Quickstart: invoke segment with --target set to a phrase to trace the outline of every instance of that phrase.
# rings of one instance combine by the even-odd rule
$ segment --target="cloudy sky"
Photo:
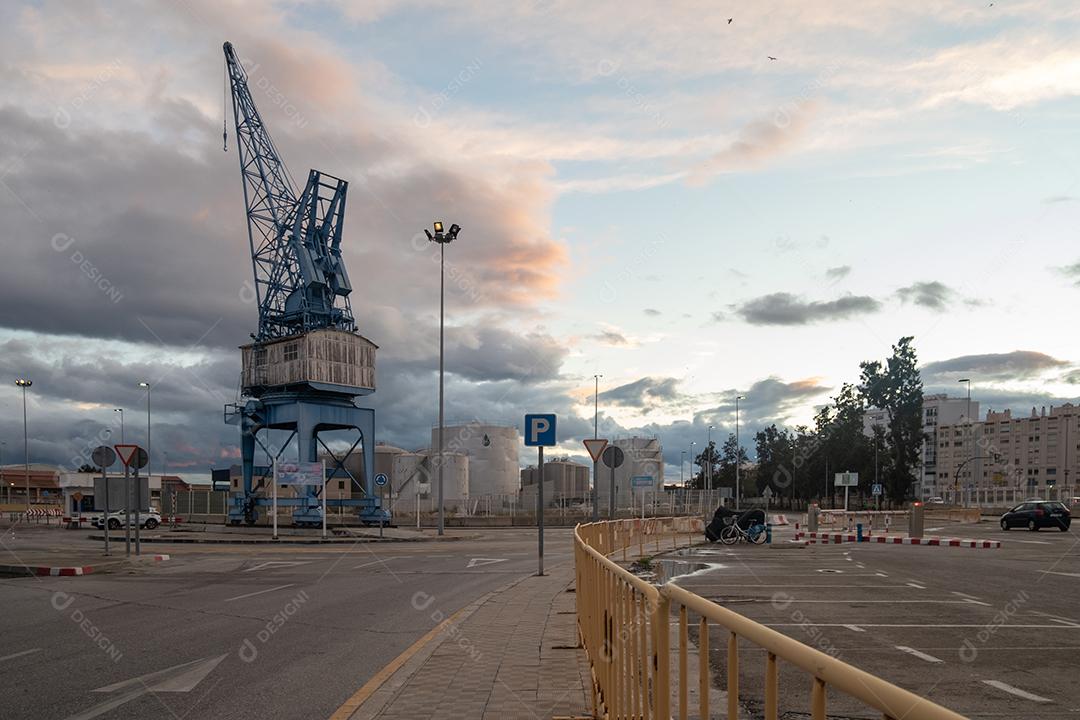
[[[525,411],[559,412],[563,449],[575,455],[592,427],[593,374],[601,373],[601,434],[656,433],[664,440],[669,473],[678,473],[679,450],[732,430],[738,392],[746,437],[766,422],[804,423],[842,382],[857,380],[859,361],[884,357],[900,335],[915,335],[928,390],[959,393],[958,377],[971,376],[983,409],[1049,404],[1080,395],[1080,351],[1070,320],[1080,296],[1080,174],[1080,8],[1069,2],[829,2],[803,3],[450,2],[417,0],[250,2],[191,0],[174,3],[8,2],[0,6],[0,206],[5,222],[0,279],[0,361],[4,376],[33,378],[29,402],[32,459],[68,465],[99,442],[117,439],[122,406],[129,440],[144,438],[146,396],[138,381],[153,383],[154,452],[166,451],[170,469],[198,473],[236,458],[237,430],[222,422],[222,406],[238,399],[239,346],[257,326],[234,138],[222,153],[223,41],[232,40],[251,77],[253,95],[294,177],[316,167],[351,181],[344,245],[360,331],[379,344],[378,439],[409,447],[425,445],[436,416],[438,278],[436,257],[419,232],[436,218],[464,226],[448,253],[447,417],[519,424]],[[0,391],[4,462],[21,458],[21,398],[10,381]]]

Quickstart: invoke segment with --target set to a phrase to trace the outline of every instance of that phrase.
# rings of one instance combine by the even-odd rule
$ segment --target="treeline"
[[[884,488],[885,499],[897,504],[911,497],[922,443],[922,384],[912,337],[903,337],[892,348],[892,355],[884,361],[860,362],[861,375],[857,384],[844,383],[836,396],[816,413],[812,427],[779,428],[774,423],[754,435],[757,459],[757,468],[746,468],[747,452],[738,446],[732,433],[718,450],[713,442],[694,459],[701,470],[690,480],[694,487],[704,487],[708,462],[713,464],[713,487],[735,487],[735,462],[742,462],[740,483],[743,496],[761,496],[767,487],[777,501],[787,505],[835,495],[834,474],[838,472],[858,472],[859,486],[851,490],[855,495],[870,496],[876,474]],[[864,416],[868,407],[885,411],[885,426],[875,426],[873,436],[864,433]]]

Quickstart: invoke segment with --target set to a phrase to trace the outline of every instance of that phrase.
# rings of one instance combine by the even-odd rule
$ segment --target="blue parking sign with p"
[[[526,414],[525,419],[525,445],[531,447],[546,447],[556,445],[556,414]]]

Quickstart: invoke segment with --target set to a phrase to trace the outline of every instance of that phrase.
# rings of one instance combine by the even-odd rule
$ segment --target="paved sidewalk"
[[[575,623],[572,563],[550,568],[546,577],[529,576],[480,600],[392,676],[351,715],[351,720],[392,719],[499,719],[548,720],[553,717],[591,717],[588,668],[584,653],[578,646]]]

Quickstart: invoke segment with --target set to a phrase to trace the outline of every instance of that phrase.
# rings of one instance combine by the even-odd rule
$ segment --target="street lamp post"
[[[593,522],[599,522],[598,493],[598,460],[594,460],[592,477],[593,481],[592,496],[592,518]],[[604,375],[600,374],[594,374],[594,439],[598,439],[598,381]]]
[[[438,520],[437,535],[444,536],[444,485],[443,481],[444,423],[444,328],[445,306],[445,246],[456,238],[461,228],[456,224],[452,224],[448,231],[444,233],[442,221],[435,221],[433,225],[434,233],[425,229],[426,234],[429,241],[438,243],[440,247],[440,316],[439,339],[439,404],[438,449],[437,457],[438,467],[437,479],[438,483]]]
[[[735,463],[736,489],[735,508],[738,509],[740,503],[741,493],[740,467],[741,451],[739,440],[739,400],[745,399],[745,396],[736,396],[735,400],[736,410],[735,434],[736,438],[736,454]]]
[[[27,405],[26,390],[32,386],[32,381],[24,378],[17,378],[15,384],[22,389],[24,429],[24,458],[25,478],[26,506],[28,513],[31,507],[30,490],[30,482],[29,478],[30,474],[28,444]]]
[[[147,467],[147,477],[150,478],[152,474],[152,460],[150,456],[151,440],[151,385],[147,382],[140,382],[139,386],[145,388],[147,393],[147,431],[146,450],[148,458]]]
[[[125,444],[124,433],[124,412],[122,408],[115,408],[114,411],[120,414],[121,434],[121,445]]]
[[[4,485],[6,497],[6,502],[10,503],[10,488],[4,480],[3,473],[3,451],[6,446],[6,442],[0,442],[0,485]]]
[[[685,458],[688,451],[680,451],[680,484],[685,491],[686,487],[686,483],[684,477],[684,468]]]
[[[711,439],[711,430],[715,428],[715,426],[709,424],[708,429],[706,452],[708,456],[706,470],[706,485],[710,490],[713,489],[712,469],[713,461],[713,455]]]
[[[974,459],[974,445],[972,441],[973,437],[973,428],[971,424],[971,382],[970,378],[964,378],[957,381],[965,384],[967,389],[967,405],[965,417],[965,421],[967,426],[967,436],[966,440],[968,455],[968,460],[959,467],[962,467]],[[960,488],[958,484],[956,490],[959,495]],[[959,478],[956,482],[959,483]]]

